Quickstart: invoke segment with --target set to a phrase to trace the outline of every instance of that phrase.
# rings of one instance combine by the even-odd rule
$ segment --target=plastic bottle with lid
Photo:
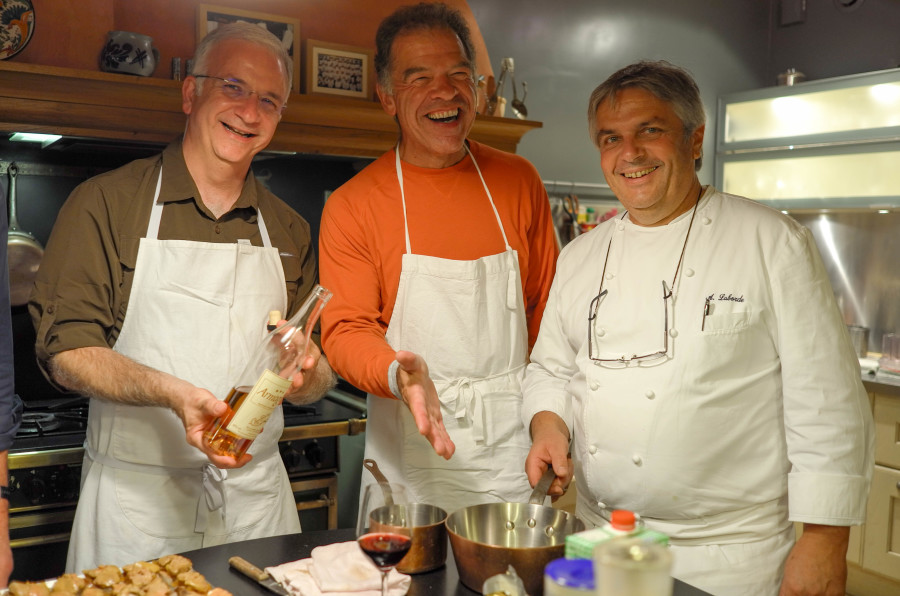
[[[613,530],[625,534],[635,531],[636,525],[636,518],[634,512],[627,510],[614,510],[611,515],[609,527]]]
[[[551,561],[545,568],[544,577],[544,596],[583,596],[587,594],[594,594],[595,586],[593,561],[586,559],[567,559],[563,558]]]

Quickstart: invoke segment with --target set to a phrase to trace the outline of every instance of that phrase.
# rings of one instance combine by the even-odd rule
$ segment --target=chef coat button
[[[591,382],[590,385],[591,390],[593,391],[597,391],[599,388],[599,384],[595,382]]]
[[[605,336],[605,329],[601,329],[603,328],[599,329],[598,329],[596,333],[597,333],[598,337],[602,337]]]
[[[598,501],[597,504],[598,508],[603,509],[603,510],[607,509],[606,503],[602,501]]]
[[[689,268],[685,270],[685,275],[688,277],[692,277],[694,274],[695,273],[693,269]]]
[[[708,217],[703,217],[702,220],[701,220],[704,225],[707,225],[711,223],[711,219]]]
[[[652,400],[655,398],[655,394],[654,391],[650,390],[647,390],[645,393],[645,397],[648,399]]]
[[[606,272],[605,278],[608,280],[610,280],[614,278],[614,274],[612,272],[608,272],[607,274]]]
[[[594,453],[595,455],[597,451],[597,447],[595,445],[591,445],[589,448],[589,453],[593,455]]]
[[[669,335],[674,338],[677,337],[678,333],[679,332],[675,329],[670,329],[669,331]]]
[[[639,467],[642,465],[642,459],[639,455],[635,454],[634,456],[633,454],[632,460],[635,465]]]
[[[217,224],[214,229],[214,230],[216,234],[220,234],[222,233],[221,226]]]
[[[619,223],[617,225],[617,229],[620,231],[622,231],[626,228],[625,227],[624,223]]]

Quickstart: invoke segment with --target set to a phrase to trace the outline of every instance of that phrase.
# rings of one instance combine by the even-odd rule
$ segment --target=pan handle
[[[370,471],[383,490],[385,503],[388,507],[393,505],[393,500],[389,482],[379,468],[376,462],[371,459],[364,459],[363,462],[364,467]]]
[[[551,465],[549,466],[535,486],[528,503],[535,505],[542,505],[547,495],[549,488],[556,476]]]

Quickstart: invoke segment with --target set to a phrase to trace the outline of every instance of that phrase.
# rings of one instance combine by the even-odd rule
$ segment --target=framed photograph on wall
[[[373,96],[374,72],[373,50],[357,47],[309,39],[306,43],[306,55],[305,92],[312,94],[329,94],[371,100]]]
[[[198,42],[209,32],[219,26],[239,21],[244,21],[264,27],[279,39],[287,51],[292,60],[293,74],[293,91],[300,92],[300,23],[298,19],[284,17],[277,15],[206,4],[198,5],[197,38]]]

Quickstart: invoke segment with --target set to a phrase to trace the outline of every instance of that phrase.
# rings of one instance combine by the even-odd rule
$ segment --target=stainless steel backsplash
[[[878,213],[871,211],[852,211],[848,210],[823,213],[790,213],[792,217],[812,231],[831,281],[836,298],[846,324],[869,327],[869,352],[880,353],[882,337],[885,333],[900,332],[900,212]]]

